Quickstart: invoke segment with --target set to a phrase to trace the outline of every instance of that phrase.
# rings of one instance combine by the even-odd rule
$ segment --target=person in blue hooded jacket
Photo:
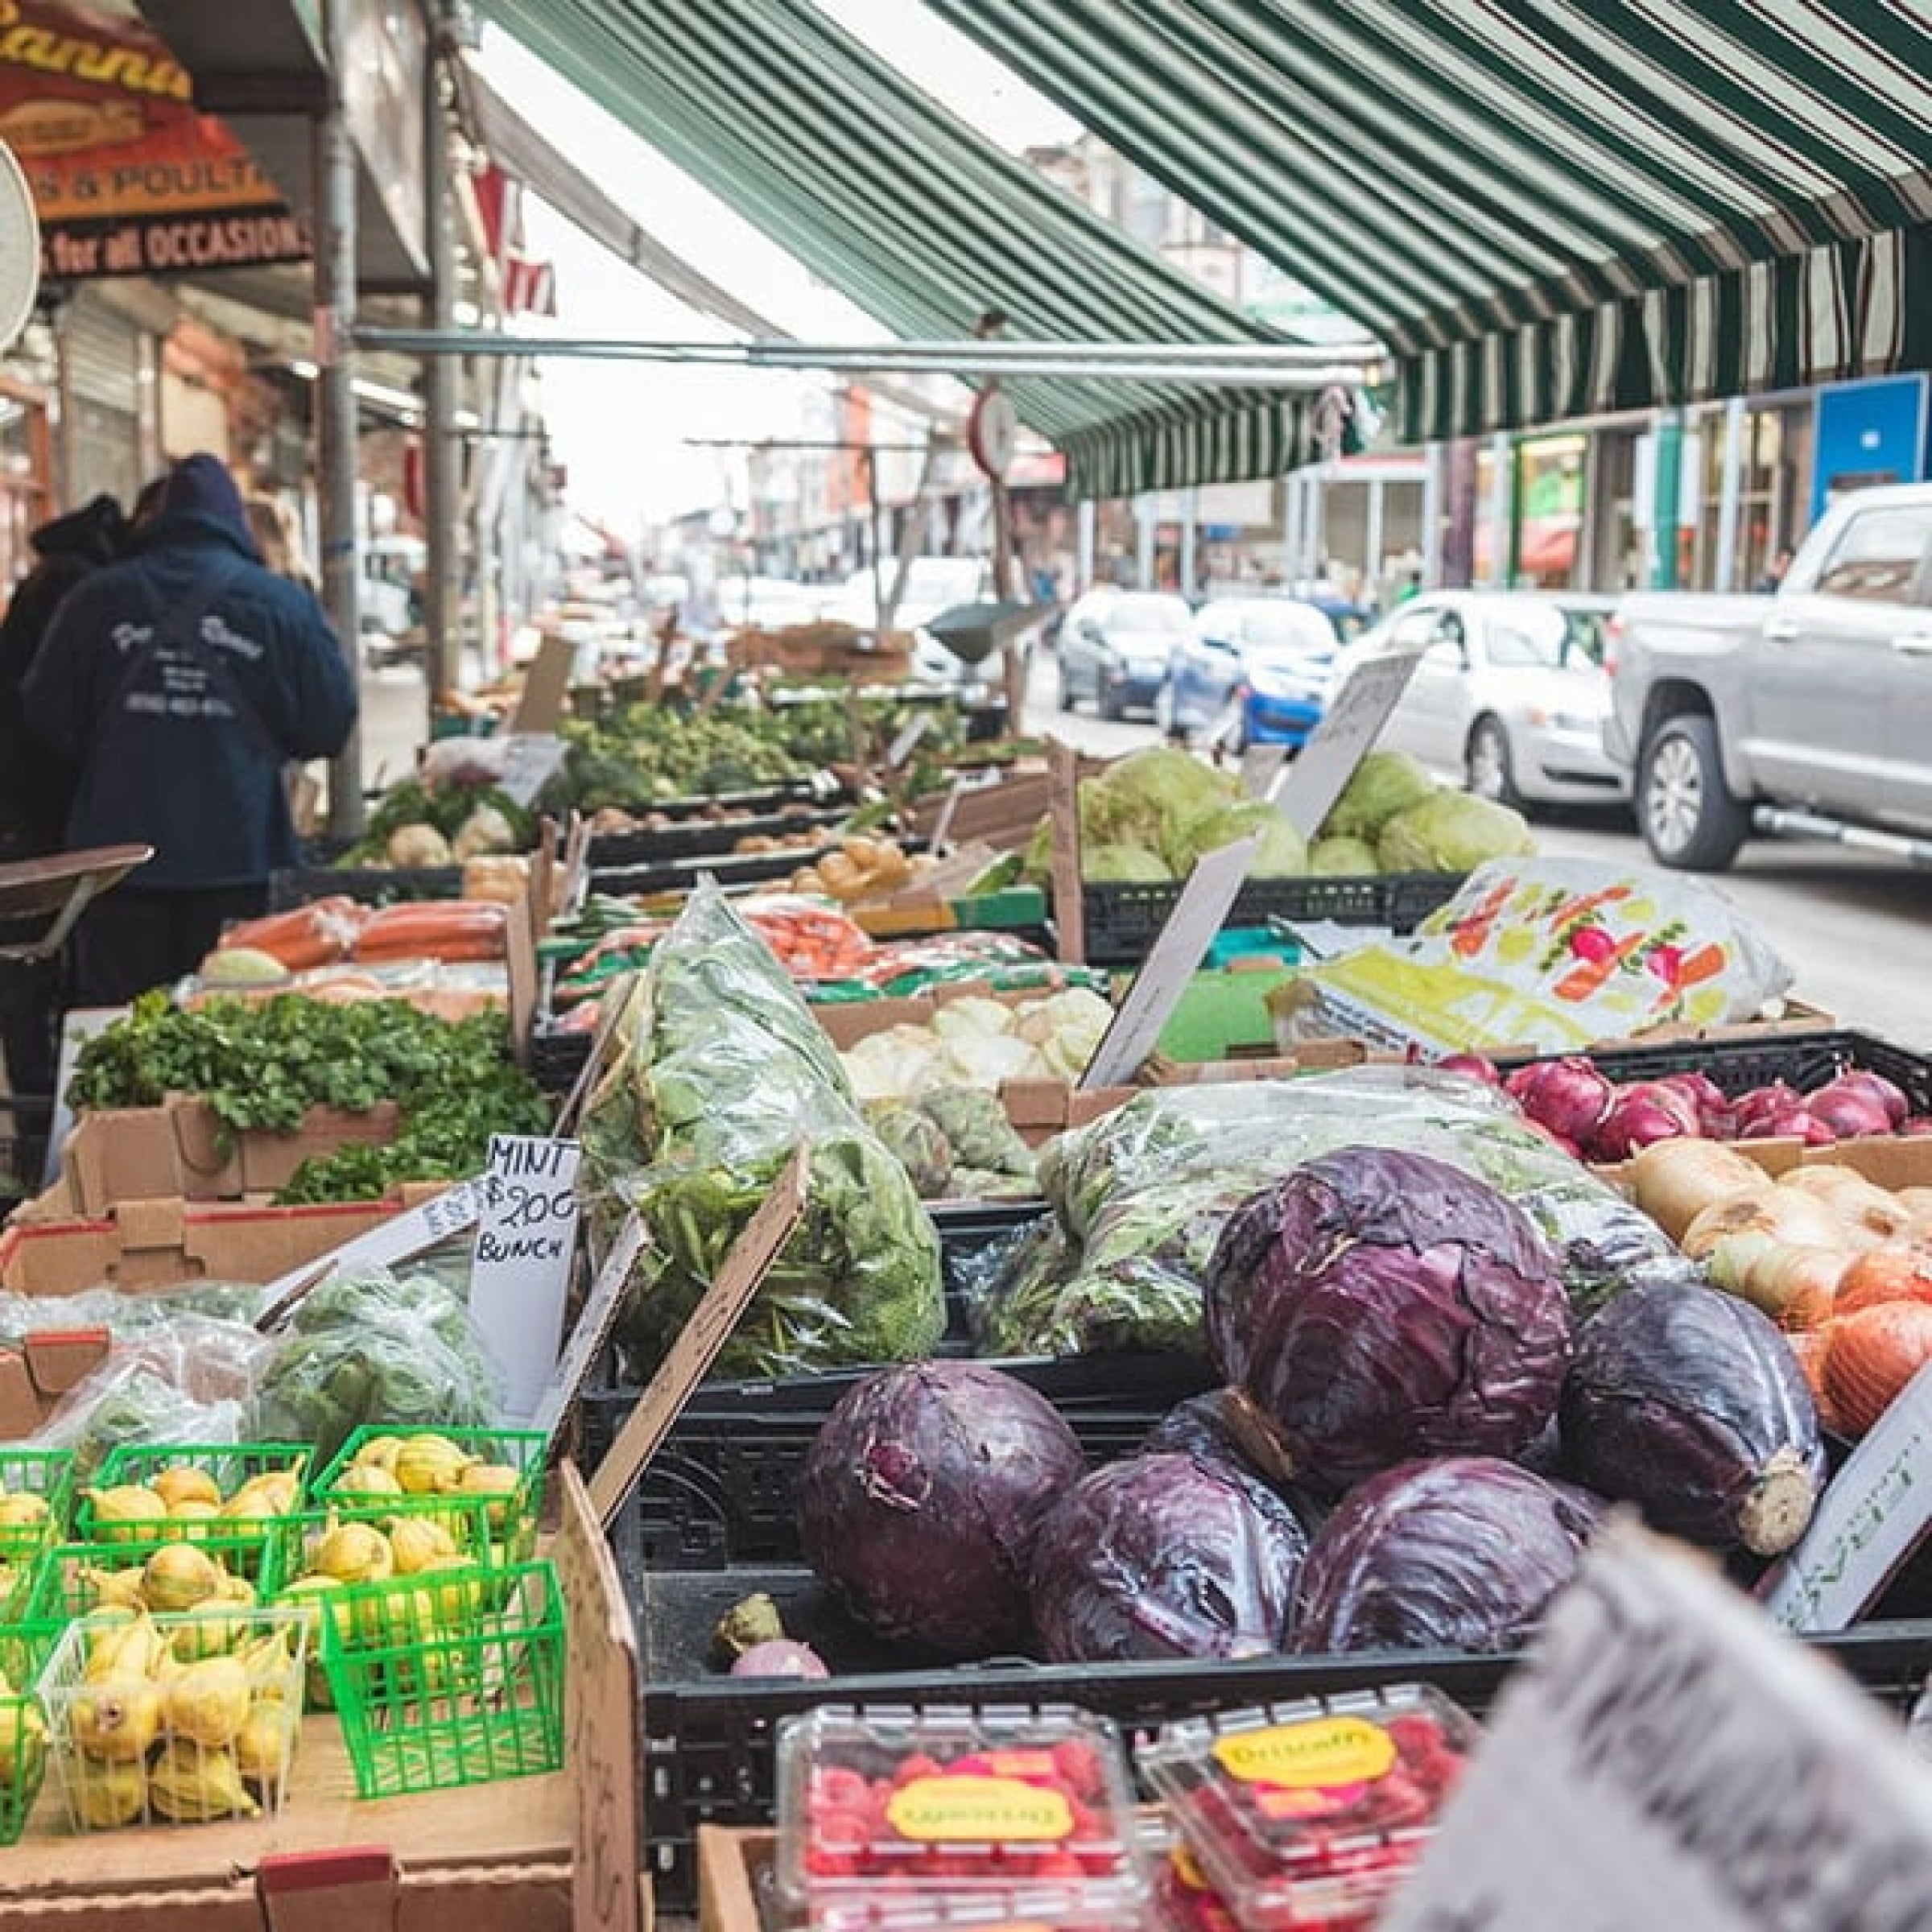
[[[76,931],[72,998],[77,1005],[118,1005],[193,969],[226,923],[264,910],[270,873],[299,857],[283,776],[288,762],[333,755],[345,744],[357,713],[356,684],[335,635],[313,594],[262,564],[235,481],[218,458],[196,453],[172,465],[151,518],[136,530],[125,559],[89,576],[62,601],[23,688],[27,724],[79,772],[65,833],[73,848],[142,842],[155,848],[151,862],[88,910]]]

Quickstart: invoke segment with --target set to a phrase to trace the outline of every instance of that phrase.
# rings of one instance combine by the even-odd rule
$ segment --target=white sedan
[[[1365,635],[1348,654],[1424,646],[1415,673],[1380,738],[1381,746],[1408,752],[1426,766],[1482,796],[1513,804],[1611,803],[1629,797],[1628,777],[1603,752],[1601,729],[1610,708],[1610,683],[1601,663],[1603,626],[1615,600],[1565,592],[1445,591],[1423,594],[1407,601]]]

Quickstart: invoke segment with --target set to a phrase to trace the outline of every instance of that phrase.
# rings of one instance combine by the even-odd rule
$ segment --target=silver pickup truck
[[[1604,741],[1611,758],[1632,770],[1637,820],[1652,855],[1663,865],[1696,871],[1723,871],[1753,828],[1836,838],[1932,864],[1932,483],[1865,489],[1834,504],[1803,543],[1775,594],[1764,597],[1642,592],[1620,601],[1605,646],[1613,703]]]

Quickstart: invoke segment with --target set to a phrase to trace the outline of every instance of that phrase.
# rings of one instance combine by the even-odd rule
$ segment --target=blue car
[[[1215,599],[1203,606],[1170,657],[1168,679],[1156,712],[1159,722],[1174,737],[1205,734],[1237,753],[1252,745],[1279,745],[1298,749],[1319,722],[1338,650],[1366,625],[1368,614],[1359,607],[1335,600],[1274,597]]]

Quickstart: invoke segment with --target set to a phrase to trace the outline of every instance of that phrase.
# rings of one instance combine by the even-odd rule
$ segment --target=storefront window
[[[1581,431],[1522,439],[1515,446],[1509,557],[1494,555],[1498,536],[1498,486],[1508,490],[1512,479],[1497,477],[1494,454],[1488,447],[1477,454],[1474,572],[1478,583],[1507,583],[1520,588],[1571,588],[1575,582],[1583,513],[1585,464],[1589,439]]]

